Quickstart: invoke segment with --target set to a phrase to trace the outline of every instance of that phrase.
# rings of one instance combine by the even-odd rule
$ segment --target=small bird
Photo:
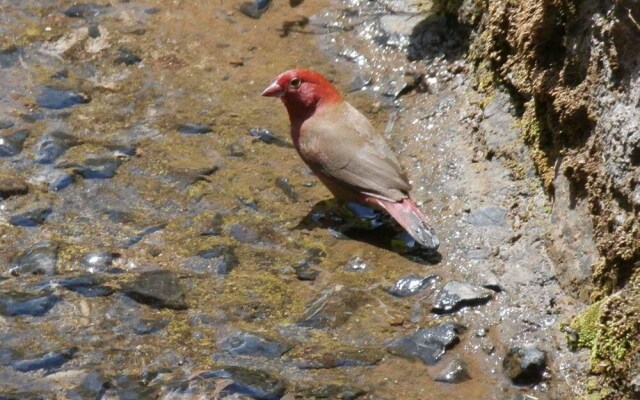
[[[338,90],[322,75],[310,70],[298,68],[286,71],[277,76],[274,82],[262,92],[262,96],[280,98],[289,113],[292,141],[301,158],[339,201],[359,203],[388,213],[400,224],[413,239],[427,249],[435,251],[439,245],[439,241],[426,219],[410,196],[411,186],[397,159],[383,138],[364,115],[343,99]]]

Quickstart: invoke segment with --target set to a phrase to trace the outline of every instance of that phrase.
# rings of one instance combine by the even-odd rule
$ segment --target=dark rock
[[[11,45],[1,50],[0,51],[0,68],[11,68],[19,64],[23,51],[15,45]]]
[[[58,249],[57,245],[47,242],[41,242],[14,257],[9,264],[9,273],[14,276],[26,274],[43,275],[54,275],[56,272],[56,266],[58,254]]]
[[[61,352],[51,352],[36,358],[24,360],[18,360],[11,363],[11,366],[15,369],[22,372],[28,372],[43,369],[48,371],[59,368],[64,364],[73,358],[78,349],[75,346]]]
[[[273,135],[271,131],[267,129],[257,128],[253,128],[249,130],[249,135],[258,138],[265,143],[269,144],[274,142],[276,139]]]
[[[90,372],[77,387],[68,391],[65,395],[71,400],[94,399],[103,399],[104,394],[111,385],[108,380],[98,373],[96,372]]]
[[[61,162],[56,165],[57,168],[71,168],[75,174],[79,175],[86,179],[106,179],[114,177],[117,170],[121,165],[123,161],[121,158],[116,157],[104,156],[106,157],[87,158],[78,163],[72,162]]]
[[[64,68],[60,70],[51,75],[51,78],[54,79],[59,80],[66,79],[69,77],[69,73],[68,69]]]
[[[431,311],[440,314],[446,314],[455,312],[464,307],[481,305],[486,303],[493,297],[489,290],[469,284],[456,281],[449,281],[442,289]]]
[[[187,123],[185,124],[180,124],[177,128],[180,133],[187,134],[205,134],[210,133],[213,131],[210,125],[206,124]]]
[[[60,131],[56,131],[42,137],[38,142],[36,146],[35,157],[35,161],[38,163],[47,164],[52,163],[59,157],[65,153],[69,148],[80,144],[79,139],[74,136],[68,134]]]
[[[96,38],[100,37],[101,35],[100,29],[98,24],[89,24],[88,27],[88,36],[95,39]]]
[[[132,327],[134,333],[138,335],[152,334],[161,330],[165,328],[169,324],[169,320],[165,319],[139,319],[135,321]]]
[[[274,358],[278,358],[291,349],[289,345],[268,340],[253,334],[241,332],[227,337],[219,342],[219,347],[228,353],[235,355],[243,355],[257,357]]]
[[[401,278],[396,282],[394,287],[389,289],[389,293],[394,296],[399,297],[406,297],[414,295],[426,287],[431,286],[437,281],[438,277],[435,275],[429,275],[425,277],[414,275],[411,275]]]
[[[440,373],[434,380],[436,381],[454,384],[466,381],[471,379],[468,370],[468,366],[462,359],[456,358],[447,366]]]
[[[49,169],[42,172],[38,177],[39,181],[40,180],[48,183],[48,187],[50,191],[56,192],[62,190],[71,185],[74,181],[74,175],[67,172],[54,169]]]
[[[178,310],[182,310],[187,309],[184,289],[173,272],[169,271],[158,270],[143,272],[132,282],[125,286],[125,294],[140,303],[148,305],[157,308],[168,308]]]
[[[12,127],[16,124],[15,123],[9,120],[0,120],[0,129],[7,129]]]
[[[103,272],[113,272],[113,261],[120,256],[118,253],[106,252],[95,252],[87,254],[83,257],[81,261],[81,265],[86,271],[90,273]]]
[[[255,19],[259,19],[262,15],[268,8],[271,3],[271,0],[253,0],[255,1],[250,1],[242,3],[239,8],[240,12],[249,17]]]
[[[541,350],[534,344],[518,347],[514,347],[509,350],[503,361],[503,369],[506,376],[516,385],[534,385],[542,381],[543,373],[546,367],[546,356],[545,352]]]
[[[227,275],[234,267],[238,265],[238,260],[232,247],[222,245],[218,245],[206,250],[202,251],[197,255],[206,261],[206,270],[218,275]],[[197,272],[203,272],[202,270]]]
[[[410,359],[418,359],[427,365],[434,365],[442,358],[446,350],[451,348],[460,341],[458,334],[462,332],[465,328],[461,325],[453,323],[446,323],[432,328],[420,329],[412,335],[400,338],[393,341],[386,347],[388,351],[398,356]]]
[[[285,386],[282,381],[263,371],[256,370],[240,367],[230,366],[223,369],[206,372],[197,375],[196,379],[232,379],[233,383],[225,387],[218,395],[222,398],[236,394],[245,395],[258,400],[279,400],[285,393]]]
[[[296,275],[297,278],[302,281],[314,281],[317,277],[319,275],[320,271],[316,269],[309,266],[303,266],[303,267],[295,269]]]
[[[22,151],[24,143],[31,131],[25,129],[21,129],[11,133],[0,136],[0,157],[7,157],[14,156],[18,154]]]
[[[63,12],[68,17],[89,19],[97,16],[105,11],[109,6],[94,4],[75,4]]]
[[[29,190],[29,186],[23,178],[14,173],[11,174],[3,172],[0,172],[0,198],[8,198],[14,196],[27,194]]]
[[[472,225],[477,226],[506,226],[506,219],[507,211],[503,209],[496,207],[484,207],[476,210],[469,214],[466,218],[466,222]]]
[[[50,87],[44,87],[42,91],[36,100],[37,105],[42,108],[58,110],[68,108],[80,104],[85,104],[91,102],[91,97],[84,93]]]
[[[12,225],[26,227],[34,227],[43,223],[52,212],[52,208],[46,204],[38,203],[32,203],[16,210],[12,213],[10,215],[9,221]]]
[[[276,177],[275,182],[276,186],[292,201],[290,202],[297,202],[298,198],[297,194],[293,186],[286,177]]]
[[[365,390],[358,388],[332,384],[299,390],[296,394],[296,398],[310,399],[355,400],[363,396],[367,393]]]
[[[9,316],[18,316],[22,315],[41,316],[45,314],[60,300],[57,296],[50,294],[43,295],[41,294],[33,294],[12,292],[10,293],[0,293],[0,315]]]
[[[141,62],[143,59],[134,53],[129,49],[121,49],[118,55],[115,60],[115,64],[133,65]]]
[[[94,276],[88,275],[90,276],[81,276],[62,280],[58,283],[67,289],[80,294],[86,297],[98,297],[111,295],[114,291],[113,289],[102,285],[103,280]]]
[[[365,272],[370,271],[374,267],[367,263],[358,256],[352,256],[343,267],[343,270],[350,272]]]

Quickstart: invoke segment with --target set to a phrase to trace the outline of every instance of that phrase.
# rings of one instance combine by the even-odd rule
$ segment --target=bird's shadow
[[[381,212],[358,204],[352,203],[341,205],[333,199],[321,201],[315,204],[310,211],[298,224],[294,229],[304,229],[311,230],[319,228],[329,230],[331,234],[340,239],[352,239],[394,252],[412,261],[425,265],[434,265],[441,262],[442,256],[439,252],[427,249],[417,243],[389,216]]]

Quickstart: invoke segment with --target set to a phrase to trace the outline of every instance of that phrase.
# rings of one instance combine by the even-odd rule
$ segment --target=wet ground
[[[506,95],[486,99],[477,94],[464,61],[466,30],[442,17],[423,15],[392,2],[275,2],[258,20],[241,12],[241,2],[193,1],[128,1],[79,5],[62,1],[4,1],[0,10],[0,196],[0,395],[18,398],[257,398],[482,399],[571,398],[582,391],[578,372],[585,355],[569,353],[559,327],[578,305],[558,284],[553,265],[546,254],[542,227],[551,221],[551,207],[532,169],[516,169],[495,154],[502,141],[511,139],[515,123]],[[442,244],[438,256],[409,252],[390,227],[367,232],[346,227],[360,222],[330,202],[330,194],[298,159],[288,137],[288,120],[281,103],[258,96],[278,73],[293,66],[310,66],[330,77],[352,103],[368,115],[396,151],[414,186],[414,196],[437,229]]]

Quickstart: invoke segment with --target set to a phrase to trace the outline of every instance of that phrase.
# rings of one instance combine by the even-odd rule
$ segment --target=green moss
[[[600,318],[600,310],[601,302],[596,302],[590,306],[572,320],[570,327],[577,333],[577,340],[572,345],[583,348],[593,348],[595,344],[599,331],[598,326]]]

